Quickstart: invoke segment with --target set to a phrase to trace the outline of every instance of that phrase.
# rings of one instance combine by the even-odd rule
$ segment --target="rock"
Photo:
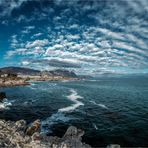
[[[6,97],[6,93],[4,92],[0,92],[0,102],[4,100],[3,99],[7,98]]]
[[[20,120],[16,122],[15,125],[17,127],[14,127],[18,130],[23,130],[23,132],[26,128],[26,121],[24,120]]]
[[[41,140],[41,136],[40,133],[36,132],[31,136],[31,137],[33,141],[40,140]]]
[[[33,122],[30,127],[27,128],[26,133],[27,135],[32,136],[34,133],[39,131],[41,126],[40,120],[37,120]]]
[[[86,144],[81,141],[84,134],[84,131],[73,126],[70,126],[67,130],[63,137],[61,138],[54,136],[55,137],[50,136],[50,137],[45,135],[45,134],[38,132],[40,128],[40,120],[37,120],[32,123],[30,127],[29,126],[25,132],[26,125],[26,121],[22,120],[15,122],[10,121],[0,120],[0,148],[44,148],[90,148],[92,147]],[[120,148],[120,145],[116,144],[112,144],[108,146],[106,147],[108,148]]]
[[[108,148],[121,148],[120,145],[116,144],[111,144],[106,147]]]
[[[57,148],[55,147],[60,148],[91,148],[90,146],[86,144],[81,142],[82,138],[80,138],[84,135],[84,131],[80,130],[82,129],[77,129],[76,127],[72,126],[70,126],[67,130],[65,134],[61,139],[57,137],[51,137],[53,138],[49,140],[51,144],[51,147],[53,148],[53,147]]]
[[[67,129],[67,130],[64,136],[63,137],[63,138],[67,138],[74,139],[81,140],[81,137],[85,134],[83,133],[85,132],[80,129],[75,128],[77,127],[71,126]]]

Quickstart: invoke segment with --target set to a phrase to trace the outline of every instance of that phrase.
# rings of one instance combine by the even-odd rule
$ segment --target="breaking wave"
[[[57,111],[62,112],[70,112],[74,110],[80,106],[83,105],[85,105],[80,101],[76,99],[82,99],[83,97],[79,95],[78,94],[74,89],[72,89],[70,90],[71,94],[68,96],[66,97],[73,102],[73,103],[75,103],[70,106],[63,108],[62,108]]]
[[[9,109],[9,107],[10,105],[11,107],[12,103],[11,101],[8,101],[8,99],[4,99],[3,102],[0,103],[0,110]]]
[[[98,103],[100,104],[98,104],[94,101],[90,101],[92,104],[93,102],[93,104],[105,109],[109,109],[106,105]]]
[[[82,105],[84,105],[83,103],[76,99],[79,99],[84,98],[82,96],[78,95],[77,91],[76,91],[73,89],[70,90],[71,94],[66,97],[73,102],[73,104],[67,107],[62,108],[58,110],[58,112],[52,115],[46,119],[47,120],[42,121],[42,132],[46,133],[44,132],[46,132],[46,128],[43,127],[45,126],[46,124],[48,128],[48,132],[52,132],[50,130],[50,128],[52,125],[57,123],[61,121],[63,122],[67,122],[72,119],[69,119],[71,118],[65,116],[66,111],[67,112],[71,112],[75,110],[77,108]]]

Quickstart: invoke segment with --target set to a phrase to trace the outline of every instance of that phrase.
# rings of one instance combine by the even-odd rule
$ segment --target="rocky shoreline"
[[[34,121],[31,125],[27,125],[25,120],[20,120],[16,122],[10,121],[0,120],[0,147],[3,148],[91,148],[91,146],[82,142],[82,136],[84,135],[84,131],[73,126],[70,126],[62,138],[56,137],[48,136],[44,135],[46,134],[40,133],[40,129],[41,125],[39,120]],[[109,148],[120,148],[120,146],[118,145],[110,145],[106,147]]]
[[[26,81],[22,79],[23,80],[5,80],[7,81],[0,80],[0,87],[6,87],[19,86],[23,86],[28,85],[30,84]]]
[[[38,82],[39,81],[65,81],[80,80],[77,78],[73,78],[61,77],[63,78],[59,77],[55,77],[41,78],[37,78],[33,77],[35,78],[28,78],[30,79],[26,78],[21,78],[17,79],[19,78],[15,79],[4,79],[0,78],[0,87],[6,87],[21,86],[25,86],[30,84],[30,81]]]

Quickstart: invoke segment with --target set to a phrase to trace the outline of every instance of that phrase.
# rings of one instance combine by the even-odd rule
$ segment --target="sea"
[[[7,98],[0,105],[0,119],[11,120],[16,121],[21,119],[25,119],[29,123],[30,123],[37,119],[41,119],[41,132],[50,136],[57,136],[62,137],[68,127],[72,125],[84,130],[85,134],[82,139],[85,143],[89,144],[94,147],[105,146],[109,144],[119,144],[123,147],[137,147],[139,146],[144,147],[148,147],[148,75],[125,75],[123,76],[103,76],[92,78],[88,78],[77,81],[61,81],[39,82],[30,82],[30,85],[26,86],[9,87],[5,88],[0,88],[0,92],[6,92]]]

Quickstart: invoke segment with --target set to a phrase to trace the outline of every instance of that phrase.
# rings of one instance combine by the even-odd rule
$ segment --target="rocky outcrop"
[[[0,102],[4,101],[2,100],[6,98],[6,93],[4,92],[0,92]]]
[[[90,148],[92,147],[84,143],[81,142],[83,134],[84,136],[84,131],[80,130],[82,129],[77,129],[76,127],[72,126],[70,126],[67,130],[65,134],[62,138],[56,137],[50,137],[50,141],[49,139],[51,145],[50,145],[51,147],[64,148]]]
[[[29,83],[25,81],[27,80],[24,79],[9,79],[5,78],[5,79],[0,78],[0,87],[5,87],[18,86],[28,85]]]
[[[26,121],[22,120],[15,122],[10,121],[0,120],[0,148],[90,148],[92,147],[86,144],[81,141],[84,134],[84,131],[73,126],[70,126],[62,138],[57,137],[47,136],[39,132],[40,126],[40,122],[41,121],[37,120],[34,122],[28,127],[26,123]],[[109,148],[120,148],[120,146],[118,145],[110,145],[106,147]]]
[[[77,147],[86,148],[90,148],[90,146],[86,144],[81,142],[81,137],[83,136],[84,132],[81,130],[73,126],[69,127],[65,134],[62,138],[56,137],[49,137],[40,133],[39,131],[40,127],[40,121],[38,120],[34,121],[29,127],[26,125],[26,121],[22,120],[16,122],[0,120],[0,147],[6,148],[4,147],[23,148],[79,148]]]

